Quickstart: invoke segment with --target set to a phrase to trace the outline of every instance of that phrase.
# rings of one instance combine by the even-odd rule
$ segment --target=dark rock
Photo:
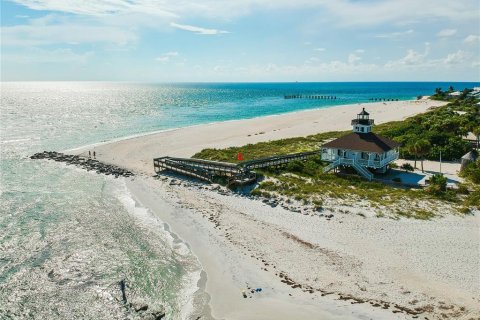
[[[132,304],[132,308],[137,312],[144,311],[148,310],[148,305],[142,302],[133,302]]]
[[[131,172],[123,169],[112,165],[103,164],[97,160],[82,158],[77,155],[66,155],[61,153],[55,152],[43,151],[45,152],[33,154],[29,159],[48,159],[69,164],[75,165],[89,171],[93,170],[100,174],[111,175],[115,175],[115,177],[122,176],[129,177],[135,175]]]
[[[165,309],[162,307],[158,308],[156,308],[151,310],[150,314],[154,317],[155,320],[160,320],[164,318],[166,314],[165,313]]]

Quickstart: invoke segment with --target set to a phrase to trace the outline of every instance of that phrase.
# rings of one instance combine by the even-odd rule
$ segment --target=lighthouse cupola
[[[369,113],[365,111],[364,107],[361,112],[357,114],[357,118],[352,120],[352,122],[353,132],[358,133],[368,133],[372,131],[372,127],[374,123],[374,119],[369,119]]]

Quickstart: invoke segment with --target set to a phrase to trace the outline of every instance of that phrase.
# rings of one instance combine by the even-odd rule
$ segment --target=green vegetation
[[[415,141],[406,146],[406,149],[415,156],[415,164],[414,166],[416,167],[417,156],[421,158],[421,168],[423,173],[424,171],[423,164],[424,156],[428,154],[431,150],[432,146],[428,140],[423,138]]]
[[[451,202],[453,205],[459,201],[454,197],[445,197],[445,194],[435,194],[429,193],[419,190],[395,187],[379,182],[369,182],[355,175],[349,176],[340,176],[323,173],[323,166],[319,158],[308,160],[304,162],[293,162],[284,168],[277,168],[262,172],[268,179],[260,184],[256,193],[265,196],[265,194],[278,194],[309,203],[314,201],[323,202],[329,198],[342,199],[347,204],[352,204],[359,201],[368,200],[373,207],[393,207],[401,202],[406,204],[421,200],[442,200]],[[417,212],[424,210],[420,207],[412,206],[409,210],[414,217]]]
[[[379,125],[375,127],[375,132],[399,142],[402,144],[401,153],[402,157],[414,160],[420,157],[431,160],[438,160],[441,152],[443,160],[448,161],[459,159],[471,148],[470,143],[462,139],[467,133],[477,129],[480,118],[480,108],[476,104],[477,100],[472,98],[457,98],[445,106],[437,108],[425,113],[409,118],[404,121],[392,122]],[[422,148],[418,149],[419,142]]]
[[[414,171],[414,167],[409,163],[405,163],[401,165],[401,169],[406,170],[404,171],[412,172]]]
[[[460,96],[449,96],[449,94],[454,92],[455,90],[454,86],[449,86],[448,90],[444,91],[443,90],[442,88],[436,88],[434,94],[429,98],[431,99],[445,101],[449,101],[454,100],[458,98],[463,99],[465,99],[469,93],[473,91],[473,89],[466,88],[462,90]]]
[[[471,207],[475,207],[480,208],[480,158],[475,162],[470,164],[459,174],[463,177],[470,183],[469,186],[472,189],[471,192],[466,191],[467,196],[464,202],[464,206],[465,210]],[[466,186],[462,187],[462,191],[469,188]]]
[[[345,134],[347,132],[328,132],[308,136],[306,137],[300,137],[250,144],[240,147],[232,147],[225,149],[205,149],[193,156],[195,158],[229,162],[234,163],[238,162],[237,157],[238,153],[241,152],[243,156],[244,161],[254,159],[271,156],[317,150],[321,144],[327,140],[339,137]]]
[[[436,174],[431,177],[429,185],[426,190],[430,193],[433,194],[441,194],[446,191],[447,183],[447,178],[445,177],[441,174]]]
[[[401,216],[422,219],[432,218],[437,207],[434,202],[445,202],[463,212],[468,212],[471,207],[480,208],[480,162],[472,164],[462,173],[470,183],[455,191],[446,189],[446,179],[442,175],[434,176],[429,187],[426,191],[402,188],[399,179],[389,184],[367,181],[355,176],[342,176],[322,173],[325,164],[318,158],[312,158],[305,162],[297,161],[284,166],[258,172],[267,178],[251,193],[267,197],[282,195],[320,208],[331,199],[339,199],[345,205],[366,201],[375,209],[377,216],[384,216],[386,211],[395,213],[397,217]],[[402,143],[401,154],[404,158],[421,160],[423,169],[423,159],[438,160],[441,152],[443,160],[458,159],[471,149],[470,144],[461,138],[469,132],[479,132],[480,114],[476,99],[468,97],[467,92],[462,96],[452,99],[442,92],[442,94],[436,93],[435,99],[449,98],[450,104],[401,121],[385,123],[375,127],[375,132]],[[241,152],[245,160],[284,154],[317,150],[325,141],[344,135],[350,131],[344,132],[330,132],[301,137],[271,141],[224,149],[205,149],[193,156],[198,158],[236,163],[238,153]],[[406,164],[400,167],[406,171],[413,171],[412,165]]]
[[[471,163],[459,174],[463,177],[475,184],[480,185],[480,158],[475,162]]]

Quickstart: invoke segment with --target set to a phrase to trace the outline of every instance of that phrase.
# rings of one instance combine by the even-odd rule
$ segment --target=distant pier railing
[[[337,98],[336,96],[328,95],[306,95],[298,94],[294,94],[292,95],[284,95],[284,99],[301,99],[320,100],[336,100]]]
[[[399,99],[397,98],[370,98],[367,100],[372,101],[399,101]]]
[[[322,95],[296,94],[292,94],[290,95],[284,95],[284,99],[298,99],[319,100],[334,100],[341,99],[336,97],[338,96],[332,95]],[[398,101],[401,99],[397,98],[392,98],[376,97],[374,98],[368,98],[369,101]]]

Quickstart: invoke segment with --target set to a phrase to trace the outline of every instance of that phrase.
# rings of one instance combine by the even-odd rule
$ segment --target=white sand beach
[[[133,179],[125,182],[139,205],[147,207],[152,215],[169,224],[172,230],[188,244],[201,263],[207,275],[205,290],[210,296],[209,307],[212,318],[221,319],[440,319],[448,318],[475,319],[480,318],[480,276],[478,270],[480,263],[480,218],[478,214],[464,217],[448,216],[427,221],[408,219],[395,220],[358,215],[360,208],[354,207],[318,214],[288,211],[280,207],[273,208],[259,200],[239,195],[220,187],[170,177],[154,178],[152,158],[169,155],[188,157],[205,148],[220,148],[329,131],[350,129],[350,121],[364,106],[376,123],[403,119],[444,103],[435,101],[422,100],[349,105],[246,120],[217,123],[172,130],[95,146],[97,160],[127,168],[139,174]],[[261,292],[250,293],[249,289],[262,288]],[[325,218],[326,213],[334,215],[330,220]],[[211,317],[206,312],[201,319]],[[85,149],[76,153],[86,153]]]
[[[270,116],[245,120],[229,121],[176,129],[123,140],[113,143],[107,143],[89,149],[96,151],[97,156],[100,160],[149,174],[153,174],[153,158],[164,156],[190,157],[205,148],[223,148],[231,146],[239,146],[257,142],[309,135],[321,132],[350,130],[351,126],[351,120],[365,107],[377,124],[406,118],[415,114],[421,113],[433,107],[444,105],[445,102],[429,100],[383,102],[349,105]],[[86,149],[77,149],[77,153],[87,153]]]

